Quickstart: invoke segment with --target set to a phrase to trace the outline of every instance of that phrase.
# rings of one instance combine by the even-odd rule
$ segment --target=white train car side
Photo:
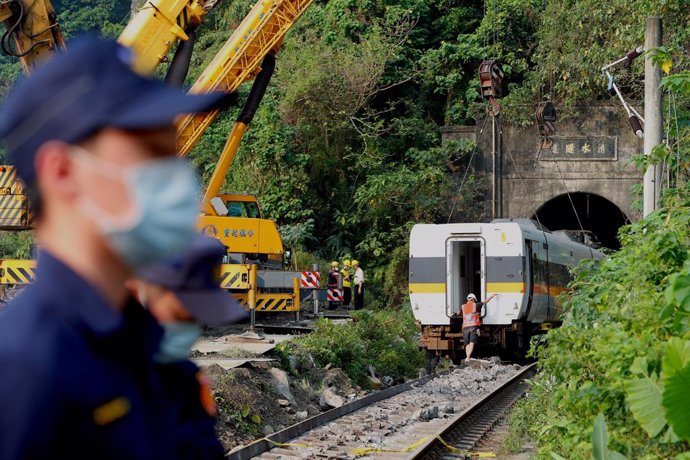
[[[572,240],[563,234],[555,234],[541,228],[535,223],[526,219],[496,220],[492,223],[426,224],[415,225],[411,231],[409,262],[409,290],[412,309],[416,319],[422,326],[421,347],[425,348],[430,356],[443,354],[459,360],[463,355],[461,315],[456,315],[469,293],[475,293],[481,300],[492,294],[499,294],[484,308],[481,333],[482,349],[489,345],[505,353],[523,355],[529,345],[529,337],[539,330],[559,324],[561,309],[559,295],[566,287],[571,278],[569,268],[583,259],[602,257],[600,252]]]

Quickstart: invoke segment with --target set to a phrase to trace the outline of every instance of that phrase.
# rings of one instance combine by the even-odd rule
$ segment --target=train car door
[[[447,269],[446,290],[446,311],[448,315],[458,312],[465,301],[468,294],[473,293],[480,299],[486,294],[485,257],[485,243],[482,237],[476,236],[465,236],[453,237],[446,242],[446,265]]]

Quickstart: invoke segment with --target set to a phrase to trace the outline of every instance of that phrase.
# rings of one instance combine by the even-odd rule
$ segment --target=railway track
[[[365,458],[382,457],[394,459],[443,458],[454,455],[462,458],[505,413],[524,392],[526,385],[523,380],[533,373],[534,365],[515,370],[517,366],[506,366],[493,363],[484,368],[457,368],[435,376],[430,376],[386,389],[309,419],[266,437],[229,454],[230,460],[245,460],[252,458],[271,460],[287,459],[348,458]]]
[[[445,459],[470,458],[476,453],[472,451],[487,433],[501,420],[517,401],[527,390],[528,385],[524,380],[533,375],[535,371],[536,363],[525,367],[512,378],[470,407],[449,423],[438,432],[429,434],[429,439],[416,449],[411,452],[408,458],[413,459]]]

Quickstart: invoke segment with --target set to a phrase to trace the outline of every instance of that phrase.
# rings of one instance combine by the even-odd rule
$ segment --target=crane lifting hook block
[[[481,94],[483,98],[489,100],[502,97],[502,82],[504,74],[498,61],[494,60],[490,60],[488,61],[484,61],[480,64],[479,71],[481,90]]]

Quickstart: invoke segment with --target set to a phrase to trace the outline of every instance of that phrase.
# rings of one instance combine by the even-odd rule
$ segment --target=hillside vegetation
[[[476,205],[482,185],[471,173],[462,181],[475,146],[468,142],[441,145],[440,126],[475,123],[486,111],[477,89],[477,68],[482,59],[499,58],[506,74],[507,95],[503,100],[506,118],[518,123],[530,120],[537,102],[551,98],[565,117],[578,100],[609,99],[598,68],[642,42],[645,15],[658,14],[664,16],[668,53],[682,69],[689,33],[686,0],[614,0],[610,2],[538,0],[316,0],[288,35],[278,56],[276,74],[225,183],[225,189],[257,194],[266,215],[278,222],[287,245],[310,260],[328,260],[351,255],[362,261],[372,282],[371,298],[386,304],[398,304],[405,298],[407,237],[414,222],[470,221],[484,218]],[[129,0],[55,0],[62,29],[69,38],[83,31],[116,37],[128,20]],[[220,1],[200,29],[188,85],[194,81],[250,9],[251,0]],[[191,155],[204,178],[208,179],[239,107],[218,118]],[[0,96],[19,74],[19,65],[0,56]],[[631,96],[638,94],[642,63],[637,61],[621,81]],[[249,84],[239,91],[246,96]]]
[[[598,69],[643,42],[645,17],[659,14],[664,20],[664,47],[651,53],[664,72],[666,139],[650,158],[636,159],[642,169],[651,161],[666,167],[664,208],[645,220],[620,230],[622,249],[598,263],[587,263],[578,269],[572,296],[565,300],[564,325],[533,345],[541,367],[529,399],[521,404],[513,420],[513,443],[537,440],[541,458],[689,458],[690,424],[690,200],[688,173],[690,162],[690,11],[687,0],[468,0],[317,0],[290,32],[278,56],[276,74],[225,183],[225,189],[257,193],[266,215],[278,222],[287,245],[299,252],[302,263],[354,255],[362,262],[370,280],[369,299],[378,306],[401,306],[406,298],[407,236],[413,223],[482,220],[475,205],[482,184],[471,174],[462,180],[475,146],[470,143],[441,144],[440,126],[473,123],[480,120],[486,108],[477,91],[477,68],[482,59],[498,58],[504,66],[508,91],[502,102],[506,119],[515,123],[529,123],[538,101],[553,100],[562,116],[568,116],[578,102],[607,101],[606,82]],[[63,30],[69,38],[84,30],[115,38],[126,22],[130,0],[55,0]],[[352,359],[350,347],[341,349],[327,341],[339,336],[323,323],[324,334],[299,344],[324,362],[341,362],[355,379],[364,376],[368,364],[395,358],[385,371],[402,377],[412,373],[412,368],[395,368],[406,348],[390,349],[375,342]],[[221,1],[202,26],[188,85],[198,76],[250,8],[250,0]],[[221,115],[190,155],[207,180],[239,108]],[[643,74],[642,58],[627,69],[619,70],[620,87],[633,99],[641,97]],[[18,64],[0,56],[0,97],[21,72]],[[27,240],[15,237],[0,245],[5,255],[26,251]],[[365,338],[373,332],[360,325],[356,333]],[[385,315],[373,317],[371,324],[386,322]],[[395,333],[410,336],[409,327]]]

